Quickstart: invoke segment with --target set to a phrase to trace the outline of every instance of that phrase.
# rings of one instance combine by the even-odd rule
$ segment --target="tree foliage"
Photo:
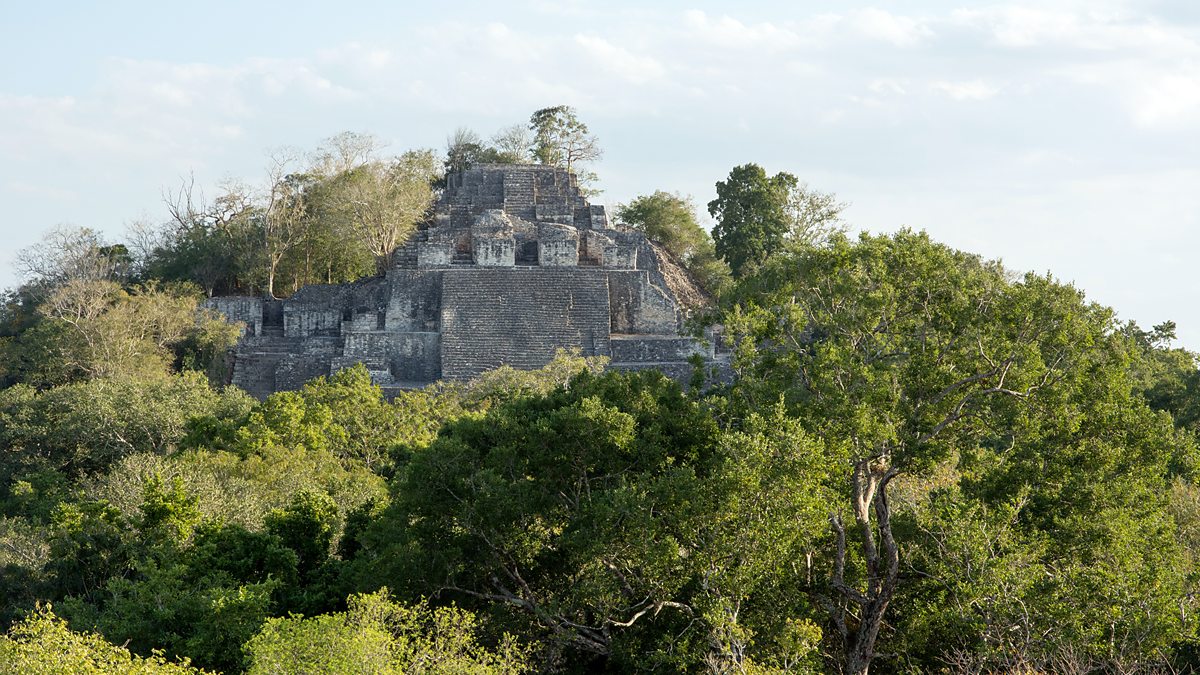
[[[700,225],[697,219],[694,205],[689,198],[656,190],[653,194],[636,197],[627,204],[618,206],[615,215],[619,221],[659,243],[687,269],[711,295],[718,295],[729,286],[730,273],[727,265],[717,257],[711,237]]]
[[[783,396],[808,429],[848,451],[842,508],[830,510],[836,546],[829,578],[832,622],[843,636],[846,668],[865,673],[876,653],[876,640],[887,640],[883,619],[901,587],[902,548],[891,500],[898,479],[945,468],[954,471],[967,508],[1019,508],[1020,536],[1027,538],[1026,563],[1050,576],[1033,586],[1048,615],[1024,621],[1055,628],[1073,647],[1097,658],[1145,659],[1183,635],[1179,617],[1161,609],[1186,600],[1181,585],[1179,552],[1163,519],[1165,477],[1177,454],[1190,452],[1190,440],[1176,436],[1167,417],[1153,413],[1134,393],[1128,374],[1129,352],[1109,309],[1085,302],[1079,290],[1035,274],[1015,280],[997,264],[935,244],[924,235],[905,232],[889,237],[835,238],[828,247],[806,249],[776,259],[745,285],[742,305],[728,319],[740,336],[738,360],[745,373],[740,389],[750,402]],[[1029,658],[1053,645],[1040,644],[1013,658]],[[1161,608],[1145,615],[1144,602]],[[969,639],[962,649],[983,649]]]
[[[815,443],[793,425],[754,421],[746,432],[723,438],[708,412],[684,396],[678,385],[654,372],[641,375],[580,375],[565,388],[502,405],[481,419],[466,419],[450,425],[428,449],[412,454],[394,490],[392,505],[378,526],[362,535],[362,548],[355,560],[364,574],[401,583],[408,593],[438,593],[506,615],[506,620],[530,630],[572,660],[605,659],[618,668],[694,668],[706,658],[738,664],[789,657],[782,643],[768,639],[783,628],[779,616],[756,622],[754,613],[781,599],[780,591],[793,579],[790,564],[823,528],[819,487],[825,466]],[[798,615],[806,611],[804,600],[787,600]],[[796,500],[798,486],[810,486],[809,498]]]
[[[431,150],[407,151],[392,161],[375,160],[357,165],[331,176],[324,192],[327,201],[325,207],[332,216],[347,224],[349,234],[375,257],[377,273],[383,273],[389,267],[393,251],[408,239],[421,219],[425,217],[433,199],[432,186],[439,176],[439,167]]]
[[[708,203],[708,211],[716,221],[713,232],[716,253],[730,265],[735,276],[743,277],[764,264],[770,256],[780,253],[788,246],[808,246],[824,243],[830,236],[842,231],[841,211],[847,206],[830,193],[822,193],[799,181],[793,174],[782,172],[770,177],[758,164],[745,164],[732,169],[727,179],[716,184],[717,197]]]
[[[431,204],[442,170],[432,150],[410,150],[391,157],[381,153],[385,144],[371,135],[347,132],[332,137],[307,157],[295,150],[276,151],[269,158],[264,180],[257,186],[228,181],[214,200],[207,200],[190,179],[164,196],[171,218],[159,232],[142,232],[138,237],[142,259],[137,265],[152,277],[195,282],[210,295],[220,292],[287,294],[307,284],[349,281],[385,270],[394,249],[404,243]]]
[[[529,128],[533,135],[532,154],[539,163],[550,166],[561,167],[578,176],[584,185],[595,181],[595,175],[583,169],[581,165],[601,159],[603,152],[597,137],[591,134],[587,125],[580,120],[572,106],[560,105],[537,110],[530,116]]]
[[[186,660],[180,663],[171,662],[156,654],[145,658],[134,655],[124,648],[111,644],[96,634],[75,632],[69,629],[64,621],[56,616],[48,605],[38,609],[34,615],[15,625],[4,635],[0,637],[0,673],[7,675],[55,675],[69,671],[81,675],[202,675],[205,671],[191,667]]]
[[[489,650],[477,642],[478,622],[472,614],[451,607],[431,609],[421,606],[405,606],[390,600],[385,589],[375,593],[349,597],[347,611],[307,618],[295,617],[270,619],[246,645],[250,674],[317,672],[334,674],[371,673],[432,673],[515,674],[527,671],[525,650],[508,638],[495,650]]]
[[[516,124],[501,129],[487,142],[472,130],[461,127],[447,138],[445,159],[443,163],[446,174],[458,173],[478,164],[496,163],[503,164],[517,164],[528,163],[531,158],[533,139],[525,125]]]
[[[708,211],[716,221],[713,232],[716,253],[729,264],[735,276],[741,277],[765,262],[769,255],[781,249],[788,230],[787,204],[789,192],[798,183],[793,175],[782,172],[770,178],[763,168],[754,163],[733,168],[727,179],[716,184],[717,197],[708,203]]]

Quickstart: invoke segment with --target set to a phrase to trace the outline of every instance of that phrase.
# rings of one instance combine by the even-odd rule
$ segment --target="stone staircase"
[[[281,360],[286,356],[302,349],[302,338],[284,338],[282,326],[262,326],[259,336],[245,336],[238,347],[231,380],[232,384],[259,398],[264,398],[276,389],[276,371]]]
[[[396,269],[418,269],[418,248],[420,244],[429,241],[429,230],[432,225],[428,220],[419,224],[417,229],[407,242],[394,251],[392,261],[392,267]]]
[[[504,187],[504,202],[503,207],[509,215],[528,220],[532,220],[534,216],[534,206],[537,194],[535,181],[533,175],[525,172],[515,172],[505,176]]]

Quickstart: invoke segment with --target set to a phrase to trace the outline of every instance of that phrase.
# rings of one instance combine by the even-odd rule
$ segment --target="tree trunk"
[[[841,597],[834,611],[834,621],[843,639],[847,672],[856,675],[866,675],[875,654],[875,646],[887,608],[896,590],[899,562],[898,549],[891,530],[887,487],[898,472],[878,458],[867,458],[856,463],[852,480],[852,497],[854,516],[862,535],[862,557],[866,567],[866,589],[862,590],[848,585],[844,579],[846,544],[845,528],[839,515],[831,516],[831,522],[837,536],[837,547],[832,585]],[[852,629],[848,621],[851,605],[857,608],[857,623]],[[872,524],[872,510],[876,518]]]

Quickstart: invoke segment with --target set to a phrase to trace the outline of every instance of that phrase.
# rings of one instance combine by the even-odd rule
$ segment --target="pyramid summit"
[[[488,164],[451,175],[431,214],[408,242],[395,251],[386,274],[346,284],[306,286],[285,300],[238,296],[211,298],[207,305],[246,327],[234,356],[231,383],[262,399],[276,391],[299,389],[307,380],[363,362],[375,383],[387,389],[419,387],[442,379],[464,380],[503,365],[529,370],[547,364],[559,349],[578,349],[583,356],[608,356],[611,367],[621,369],[657,368],[676,378],[688,375],[693,354],[720,363],[710,344],[682,334],[683,322],[698,294],[665,253],[639,233],[611,227],[604,206],[590,204],[568,170],[549,166]]]

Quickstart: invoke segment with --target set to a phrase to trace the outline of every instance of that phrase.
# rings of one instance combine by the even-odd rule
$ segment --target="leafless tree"
[[[297,155],[293,151],[280,150],[270,154],[262,209],[257,218],[260,229],[262,249],[266,262],[268,295],[274,296],[275,280],[279,265],[287,253],[302,240],[304,233],[305,200],[300,179],[291,171],[295,167]]]
[[[492,137],[491,141],[501,161],[511,163],[526,163],[530,161],[533,144],[533,138],[529,130],[525,125],[515,124],[501,129]]]
[[[27,280],[52,288],[74,280],[88,281],[111,280],[118,276],[120,263],[98,233],[88,228],[67,226],[57,226],[49,231],[40,242],[17,253],[16,268]]]
[[[386,147],[386,143],[374,135],[348,131],[344,131],[325,140],[323,144],[310,158],[312,169],[322,175],[329,176],[352,170],[376,160],[380,152]]]

